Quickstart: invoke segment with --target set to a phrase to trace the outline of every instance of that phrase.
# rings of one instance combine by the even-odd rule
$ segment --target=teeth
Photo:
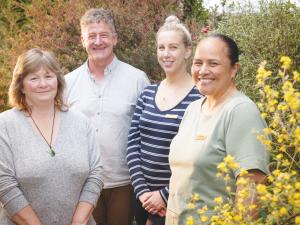
[[[168,61],[164,61],[166,62],[163,62],[165,66],[171,66],[173,62]]]
[[[212,82],[214,80],[210,79],[199,79],[199,81],[203,84],[208,84]]]

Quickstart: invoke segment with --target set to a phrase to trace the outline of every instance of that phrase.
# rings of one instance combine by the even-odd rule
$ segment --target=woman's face
[[[157,39],[157,55],[158,61],[160,65],[166,74],[171,74],[169,75],[176,73],[176,72],[185,70],[186,64],[186,59],[190,56],[191,52],[191,49],[186,47],[183,42],[183,37],[181,32],[177,31],[162,31],[158,34]]]
[[[39,105],[50,104],[54,104],[54,100],[56,96],[57,93],[58,83],[56,74],[44,68],[41,68],[37,71],[29,74],[24,78],[23,83],[22,93],[25,95],[25,99],[28,104],[34,106]]]
[[[228,55],[229,50],[226,44],[219,38],[212,37],[203,40],[199,43],[196,49],[191,70],[192,76],[195,83],[197,87],[201,93],[207,96],[212,96],[216,98],[223,95],[229,88],[234,86],[234,78],[237,71],[239,67],[238,63],[232,65]]]

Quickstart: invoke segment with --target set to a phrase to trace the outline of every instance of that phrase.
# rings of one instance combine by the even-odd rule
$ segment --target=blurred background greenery
[[[119,42],[116,48],[116,53],[120,59],[144,70],[152,81],[161,80],[163,75],[156,59],[155,33],[168,15],[175,14],[186,23],[192,33],[195,44],[201,38],[207,34],[203,27],[207,28],[211,32],[223,32],[236,40],[241,50],[241,60],[242,68],[237,78],[239,87],[254,100],[258,99],[257,91],[254,87],[256,70],[259,63],[264,60],[268,60],[269,69],[276,68],[281,55],[288,55],[295,59],[294,66],[299,68],[300,60],[300,8],[286,0],[261,0],[258,7],[254,7],[251,3],[235,4],[231,1],[222,0],[219,8],[216,6],[208,9],[204,8],[202,0],[83,0],[0,0],[0,112],[9,108],[7,101],[7,92],[13,69],[18,55],[27,49],[34,47],[40,47],[54,52],[58,58],[65,73],[75,69],[85,61],[87,56],[81,45],[79,19],[88,8],[95,7],[102,7],[111,9],[114,13],[119,37]]]

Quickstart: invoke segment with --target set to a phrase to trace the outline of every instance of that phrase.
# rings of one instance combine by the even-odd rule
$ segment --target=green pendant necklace
[[[48,142],[43,134],[37,125],[33,118],[31,114],[30,113],[30,118],[31,118],[35,126],[40,134],[43,138],[47,144],[49,148],[48,154],[49,153],[51,157],[54,157],[56,154],[52,146],[52,140],[54,127],[55,117],[56,111],[54,106],[54,112],[52,124],[51,135],[50,139],[50,143],[48,143]]]

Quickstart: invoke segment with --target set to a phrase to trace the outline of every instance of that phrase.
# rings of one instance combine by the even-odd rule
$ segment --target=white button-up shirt
[[[95,128],[98,142],[100,147],[103,166],[103,172],[104,188],[112,188],[126,185],[130,183],[128,168],[126,162],[126,158],[127,138],[130,127],[131,120],[135,107],[137,99],[144,88],[149,84],[149,80],[144,72],[132,66],[121,61],[114,57],[113,61],[105,68],[104,75],[102,82],[96,82],[88,67],[88,61],[78,68],[65,76],[67,87],[65,95],[67,102],[71,109],[80,111],[90,118]]]

